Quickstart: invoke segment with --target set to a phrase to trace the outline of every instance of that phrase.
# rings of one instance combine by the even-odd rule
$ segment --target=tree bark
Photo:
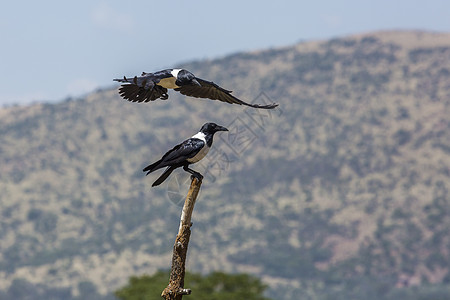
[[[191,183],[183,208],[180,221],[179,231],[175,240],[173,250],[172,265],[170,277],[168,286],[164,290],[161,295],[165,300],[181,300],[183,295],[189,295],[192,290],[184,288],[185,268],[186,258],[191,231],[190,229],[191,225],[191,218],[196,199],[202,182],[193,177]]]

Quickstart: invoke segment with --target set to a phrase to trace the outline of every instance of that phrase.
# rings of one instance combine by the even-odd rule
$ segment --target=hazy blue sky
[[[220,57],[234,52],[289,45],[302,40],[322,39],[369,31],[393,29],[415,29],[450,32],[450,0],[378,0],[374,1],[356,0],[298,1],[251,1],[239,0],[215,1],[153,1],[149,0],[129,1],[104,0],[52,1],[36,1],[2,1],[0,12],[0,104],[27,103],[34,101],[52,101],[61,100],[69,96],[79,96],[96,88],[113,86],[112,78],[169,68],[178,63],[191,60]]]

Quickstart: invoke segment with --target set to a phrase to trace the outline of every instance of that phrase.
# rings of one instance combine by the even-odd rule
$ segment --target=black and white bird
[[[112,80],[123,83],[119,89],[120,96],[129,101],[134,102],[146,102],[153,101],[157,99],[168,100],[168,89],[173,89],[184,95],[199,98],[206,98],[234,104],[244,105],[256,108],[273,109],[279,105],[275,103],[269,105],[251,104],[245,102],[232,95],[232,91],[227,90],[219,86],[213,82],[204,80],[197,77],[189,71],[182,69],[168,69],[152,73],[147,73],[143,72],[141,76],[136,76],[132,78],[114,79]]]
[[[182,167],[186,171],[190,173],[199,180],[203,180],[203,176],[199,173],[189,168],[189,165],[197,162],[204,158],[212,145],[214,134],[219,131],[228,131],[228,129],[214,123],[206,123],[201,128],[199,132],[167,152],[160,160],[144,168],[143,171],[147,172],[146,176],[158,169],[166,167],[166,169],[162,174],[152,185],[153,186],[159,185],[166,180],[171,173],[177,168]]]

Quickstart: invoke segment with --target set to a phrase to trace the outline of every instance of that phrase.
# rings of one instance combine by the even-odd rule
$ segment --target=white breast
[[[191,163],[195,163],[199,161],[204,158],[209,151],[210,147],[208,147],[206,143],[205,134],[201,132],[199,132],[193,136],[191,137],[194,138],[199,139],[205,142],[205,146],[193,157],[186,160]]]
[[[205,146],[193,157],[186,160],[191,163],[195,163],[199,161],[205,157],[209,151],[210,147],[208,147],[205,143]]]

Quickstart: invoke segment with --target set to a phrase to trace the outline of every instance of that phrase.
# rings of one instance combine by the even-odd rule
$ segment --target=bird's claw
[[[198,181],[202,181],[203,180],[203,176],[202,175],[198,173],[199,174],[191,175],[191,179],[192,181],[195,177]]]

